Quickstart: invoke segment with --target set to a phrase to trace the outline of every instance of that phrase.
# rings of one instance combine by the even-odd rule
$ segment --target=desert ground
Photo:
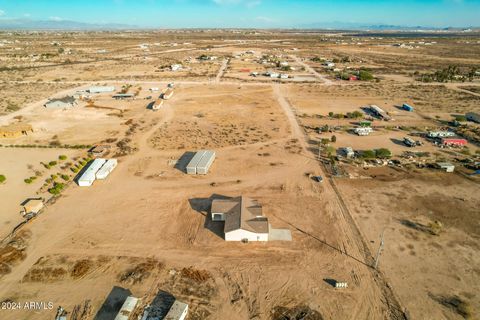
[[[7,178],[0,185],[0,319],[53,319],[59,306],[68,311],[68,319],[113,319],[128,295],[141,298],[135,316],[161,291],[189,304],[189,319],[476,319],[480,317],[479,220],[479,186],[480,125],[461,118],[468,112],[480,112],[480,38],[479,34],[414,35],[323,32],[193,30],[189,31],[0,33],[0,84],[4,90],[0,106],[0,125],[29,124],[33,131],[17,137],[0,137],[0,174]],[[263,243],[225,242],[222,225],[209,219],[211,200],[242,195],[258,200],[272,227],[290,229],[293,241],[271,241]],[[91,187],[79,187],[74,179],[94,156],[88,150],[97,145],[108,145],[107,158],[118,158],[118,167],[104,180],[95,182]],[[206,176],[187,176],[184,168],[192,152],[202,149],[215,150],[217,159]],[[115,86],[115,91],[77,98],[75,108],[45,109],[48,99],[85,94],[86,88],[99,85]],[[442,148],[426,135],[427,131],[450,130],[469,140],[463,148]],[[40,214],[27,221],[21,214],[23,200],[34,197],[43,198],[45,207]],[[171,82],[175,93],[155,112],[148,107]],[[394,120],[384,121],[368,113],[364,107],[375,104],[385,110]],[[369,136],[358,136],[351,131],[359,122],[369,120],[374,131]],[[452,162],[456,171],[450,174],[433,166],[438,162]],[[388,149],[388,157],[367,158],[365,151]],[[343,158],[341,150],[349,146],[356,152],[354,158]],[[114,100],[113,93],[133,93],[133,99]],[[408,136],[420,142],[416,147],[407,147],[402,140]],[[438,72],[451,66],[448,80],[443,83]],[[28,302],[43,302],[48,307],[28,308]],[[267,72],[289,75],[283,79],[266,76]],[[401,109],[403,102],[414,106],[413,113]],[[347,281],[348,288],[335,288],[335,282]],[[366,71],[372,78],[359,79]],[[358,79],[342,80],[345,74]],[[61,182],[61,192],[52,189]]]

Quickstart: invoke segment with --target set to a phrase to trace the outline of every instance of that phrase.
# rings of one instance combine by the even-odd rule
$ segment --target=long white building
[[[193,175],[200,174],[204,175],[207,174],[209,169],[213,163],[216,157],[215,151],[205,150],[199,150],[194,156],[187,166],[186,169],[187,173]]]
[[[111,92],[115,91],[115,87],[113,86],[93,86],[89,88],[86,90],[90,93],[98,93]]]
[[[115,169],[118,163],[116,159],[108,159],[103,165],[97,172],[96,175],[96,179],[101,180],[106,179],[109,174]]]
[[[79,186],[91,186],[95,180],[97,171],[101,168],[106,161],[107,160],[100,158],[96,158],[98,159],[93,160],[83,173],[77,180],[77,182]]]
[[[77,180],[78,185],[83,187],[90,186],[94,183],[95,180],[102,180],[106,178],[116,167],[118,163],[116,159],[107,159],[97,158],[91,162],[81,176]]]

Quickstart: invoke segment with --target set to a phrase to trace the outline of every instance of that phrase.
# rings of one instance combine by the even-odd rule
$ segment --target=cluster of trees
[[[76,173],[80,171],[91,159],[89,158],[84,158],[74,165],[70,167],[70,170],[74,173]]]
[[[389,149],[383,148],[379,148],[381,149],[368,150],[362,151],[360,155],[362,158],[367,159],[376,159],[374,158],[385,159],[390,158],[392,155],[391,151]]]
[[[336,114],[332,112],[329,112],[328,116],[331,118],[342,119],[344,118],[353,119],[363,118],[363,113],[359,111],[354,111],[352,112],[348,112],[345,114],[340,113]]]
[[[347,73],[349,72],[341,72],[337,74],[337,77],[341,79],[342,80],[348,80],[353,76],[357,77],[358,80],[363,81],[370,81],[374,79],[374,78],[373,74],[369,71],[365,70],[362,69],[357,72]]]
[[[420,74],[419,72],[415,72],[414,75],[417,76],[420,81],[425,82],[447,82],[457,80],[464,82],[466,81],[471,82],[473,81],[476,75],[477,69],[472,67],[468,72],[464,72],[457,66],[451,65],[446,68],[434,72],[429,74]]]
[[[345,57],[337,58],[333,58],[332,61],[334,63],[346,63],[351,62],[351,58],[348,56],[343,56]],[[317,56],[314,57],[310,59],[310,60],[314,62],[323,62],[327,60],[321,58]]]
[[[48,189],[48,192],[54,195],[59,195],[64,188],[66,186],[62,183],[55,182],[53,186],[53,187]]]

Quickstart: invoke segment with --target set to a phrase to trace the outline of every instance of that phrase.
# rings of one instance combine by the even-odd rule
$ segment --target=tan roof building
[[[19,123],[15,123],[9,125],[0,127],[0,138],[17,138],[26,135],[34,131],[30,124]]]
[[[35,213],[36,215],[42,208],[43,210],[43,200],[41,199],[27,199],[23,204],[25,214],[31,213]]]
[[[268,239],[269,227],[268,218],[263,216],[262,207],[257,201],[243,196],[232,198],[233,199],[216,199],[212,201],[211,213],[212,221],[224,221],[225,240],[230,241],[240,241],[244,240],[253,241],[267,241]]]

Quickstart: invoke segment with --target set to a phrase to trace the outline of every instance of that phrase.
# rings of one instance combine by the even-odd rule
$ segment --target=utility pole
[[[384,235],[385,229],[382,231],[380,245],[377,252],[374,263],[374,269],[377,269],[378,263],[380,256],[380,255],[383,250],[384,246]]]

